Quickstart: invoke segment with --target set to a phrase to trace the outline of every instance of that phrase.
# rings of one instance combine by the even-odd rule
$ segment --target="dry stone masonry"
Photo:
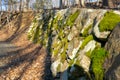
[[[113,18],[116,17],[120,19],[120,12],[118,11],[97,10],[89,9],[80,9],[74,8],[72,9],[68,8],[70,9],[56,10],[41,10],[41,12],[37,15],[36,16],[32,23],[28,32],[28,38],[32,41],[40,44],[45,45],[48,50],[48,53],[52,55],[52,61],[51,69],[54,77],[61,80],[95,80],[103,80],[105,71],[104,70],[103,64],[106,57],[111,53],[107,47],[107,44],[106,47],[106,51],[104,48],[104,43],[102,43],[102,41],[106,42],[111,32],[115,26],[112,26],[111,30],[108,27],[108,23],[111,19],[110,17],[106,17],[104,16],[109,16],[111,13]],[[116,20],[116,21],[109,23],[110,25],[117,25],[119,21]],[[104,31],[99,31],[102,27],[100,26],[104,26]],[[110,79],[113,80],[120,80],[118,79]],[[103,24],[102,20],[105,20]],[[118,49],[118,53],[120,50]],[[120,37],[119,35],[116,36]],[[116,49],[119,47],[116,47]],[[114,49],[112,52],[114,51],[115,53]]]

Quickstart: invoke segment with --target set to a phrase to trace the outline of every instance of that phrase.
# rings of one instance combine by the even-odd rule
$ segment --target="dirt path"
[[[13,51],[17,49],[18,48],[14,45],[7,42],[0,42],[0,56],[5,55],[7,55],[7,53]]]
[[[16,18],[12,23],[12,25],[14,27],[8,28],[7,24],[3,29],[0,30],[0,80],[53,80],[51,75],[50,66],[50,56],[47,55],[46,51],[45,47],[44,49],[40,44],[35,44],[28,40],[27,35],[27,31],[31,22],[33,18],[32,19],[32,14],[28,13],[23,13],[21,20]],[[21,21],[21,25],[20,26],[16,24],[19,21]]]
[[[5,42],[0,42],[0,67],[2,67],[6,65],[6,64],[10,61],[6,59],[2,59],[9,55],[9,51],[10,52],[17,50],[17,47],[12,44]],[[12,55],[12,54],[11,53],[11,55]],[[14,54],[13,53],[13,55],[14,55]]]
[[[33,47],[35,46],[34,44],[30,44],[26,47],[16,47],[15,45],[8,43],[4,42],[0,42],[0,80],[43,80],[44,78],[44,67],[45,63],[44,65],[45,57],[46,55],[44,51],[46,51],[39,46]]]
[[[38,45],[36,45],[32,43],[27,43],[27,44],[23,46],[23,45],[16,46],[15,44],[7,42],[0,42],[0,80],[53,80],[51,74],[50,69],[49,71],[50,67],[50,56],[47,56],[46,52],[45,52],[46,50],[45,49]]]

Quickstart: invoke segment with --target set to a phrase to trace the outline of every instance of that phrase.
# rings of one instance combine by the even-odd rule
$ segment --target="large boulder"
[[[105,76],[106,80],[120,80],[120,22],[114,29],[109,37],[109,38],[105,46],[106,49],[109,53],[109,58],[108,56],[104,64],[104,67],[106,71],[105,72]]]

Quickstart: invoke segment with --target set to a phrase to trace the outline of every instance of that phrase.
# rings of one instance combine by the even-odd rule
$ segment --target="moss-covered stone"
[[[82,65],[80,63],[81,59],[81,55],[77,53],[82,51],[87,52],[86,55],[90,57],[92,60],[92,69],[95,75],[96,80],[99,78],[99,80],[103,78],[103,73],[104,71],[102,67],[101,67],[103,60],[106,55],[104,57],[104,53],[107,53],[102,49],[97,49],[92,52],[91,50],[86,49],[86,46],[88,49],[89,45],[87,46],[85,45],[89,44],[90,41],[93,40],[93,36],[91,35],[89,35],[89,31],[92,26],[93,25],[88,26],[84,31],[82,35],[83,41],[80,42],[81,38],[79,41],[80,35],[79,37],[80,30],[77,28],[80,26],[76,26],[79,24],[75,24],[80,12],[80,10],[74,10],[74,13],[70,14],[66,16],[63,15],[65,14],[60,14],[62,11],[59,14],[59,10],[55,15],[56,16],[50,17],[53,15],[51,14],[45,16],[50,18],[45,18],[44,20],[41,18],[38,20],[36,17],[33,21],[32,27],[28,35],[29,39],[33,40],[35,42],[41,43],[45,45],[50,45],[47,43],[51,43],[50,50],[50,51],[52,54],[52,59],[54,56],[55,63],[52,67],[56,68],[55,69],[55,75],[58,72],[62,72],[67,69],[69,66],[78,65],[78,67]],[[71,75],[72,80],[75,80],[76,76],[79,80],[79,77],[84,76],[83,73],[85,69],[79,70],[79,68],[71,73],[73,73],[75,72],[75,76]],[[73,52],[75,52],[75,56],[72,58],[68,55]],[[88,61],[87,59],[86,59],[82,56],[85,60],[83,61],[83,64],[88,64],[87,62],[84,62],[84,61]],[[66,64],[67,67],[63,69],[63,64]],[[71,33],[73,34],[72,37],[70,36],[71,39],[68,38]],[[89,66],[87,67],[87,71],[89,71]],[[72,45],[73,46],[69,47],[69,44]],[[73,42],[70,44],[70,43],[73,39]],[[89,58],[89,65],[90,64],[90,60]],[[96,65],[98,65],[98,69],[97,67]],[[84,68],[83,66],[80,68]],[[51,38],[50,40],[48,39]],[[83,51],[86,50],[88,51]],[[62,69],[63,71],[61,71]],[[79,72],[80,71],[82,72]]]
[[[99,28],[101,32],[104,31],[109,31],[113,30],[113,29],[120,21],[120,15],[113,13],[115,12],[110,11],[108,12],[104,15],[104,17],[98,26],[99,26]]]
[[[81,44],[80,49],[83,49],[88,42],[92,40],[93,40],[93,36],[92,35],[88,35],[90,36],[86,37],[82,43],[82,46]]]
[[[92,67],[92,70],[94,74],[95,78],[95,80],[103,80],[104,75],[104,71],[103,66],[102,68],[106,55],[107,57],[107,51],[104,49],[102,48],[98,48],[94,50],[91,55],[92,65],[91,63]]]
[[[90,59],[91,55],[91,51],[90,49],[87,53],[86,51],[86,57],[87,55]]]
[[[86,28],[85,28],[83,33],[82,34],[83,37],[85,37],[89,35],[89,31],[91,27],[92,29],[93,24],[90,25]]]
[[[45,45],[45,47],[48,42],[48,40],[50,32],[50,27],[52,26],[48,27],[50,25],[48,24],[52,22],[50,21],[51,19],[51,11],[47,13],[49,13],[50,14],[45,13],[47,15],[45,16],[41,15],[44,14],[42,13],[38,15],[37,13],[37,15],[34,19],[32,23],[28,32],[28,38],[34,42],[35,43],[40,43],[41,45]]]
[[[28,38],[34,42],[37,43],[39,40],[40,42],[39,36],[42,35],[42,32],[40,28],[42,26],[40,25],[41,23],[41,21],[38,21],[36,17],[35,19],[34,19],[28,34]],[[39,22],[40,24],[38,24]]]
[[[72,27],[77,17],[79,16],[80,10],[77,10],[76,12],[71,15],[67,18],[66,25]]]

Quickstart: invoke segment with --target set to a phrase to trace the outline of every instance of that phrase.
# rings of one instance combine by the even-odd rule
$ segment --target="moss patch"
[[[79,16],[80,10],[77,10],[74,14],[70,15],[66,21],[66,25],[71,27],[71,25],[72,27],[74,23],[78,16]]]
[[[101,32],[104,31],[111,31],[120,21],[120,15],[116,14],[111,11],[109,12],[107,12],[104,16],[104,17],[98,26],[99,26],[99,28]]]
[[[91,52],[93,51],[89,50],[90,51],[86,52],[86,57],[87,55],[90,59],[91,55]]]
[[[86,29],[85,27],[83,34],[82,32],[82,36],[84,36],[85,37],[89,35],[88,32],[93,25],[92,23],[91,25],[89,25]]]
[[[107,51],[105,49],[101,48],[98,48],[94,50],[91,55],[92,65],[92,70],[95,76],[95,80],[103,80],[104,72],[102,65],[103,65],[105,58],[107,55]]]
[[[89,41],[93,40],[93,36],[92,35],[88,35],[90,36],[86,37],[84,41],[83,41],[81,46],[80,49],[82,49],[86,46],[84,45],[87,45]]]

